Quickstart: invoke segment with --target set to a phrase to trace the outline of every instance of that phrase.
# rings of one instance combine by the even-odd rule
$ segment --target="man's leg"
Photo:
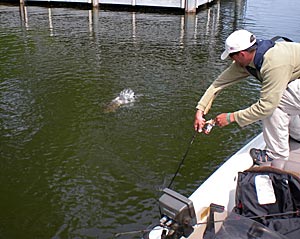
[[[290,137],[298,141],[300,141],[300,115],[295,115],[297,116],[291,116],[289,128],[290,130]]]
[[[266,148],[268,156],[275,159],[287,160],[289,155],[289,136],[290,134],[297,138],[300,136],[300,130],[299,132],[300,124],[299,116],[300,112],[300,79],[298,79],[288,84],[288,86],[283,95],[279,105],[275,110],[272,115],[263,120],[263,133],[266,144]]]
[[[290,116],[279,108],[276,108],[272,115],[263,120],[263,133],[264,139],[266,143],[266,147],[267,155],[274,160],[274,159],[287,160],[289,155],[289,128]]]

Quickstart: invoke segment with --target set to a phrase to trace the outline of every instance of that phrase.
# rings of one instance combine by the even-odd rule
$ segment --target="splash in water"
[[[129,88],[126,89],[122,90],[116,98],[112,100],[109,104],[105,106],[104,111],[104,112],[108,113],[109,112],[115,112],[120,106],[131,103],[135,102],[136,96],[133,90]]]

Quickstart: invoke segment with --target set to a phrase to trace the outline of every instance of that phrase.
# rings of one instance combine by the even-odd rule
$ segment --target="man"
[[[214,81],[206,91],[198,103],[194,123],[194,127],[196,131],[201,131],[205,123],[204,115],[209,111],[213,101],[217,95],[222,89],[240,81],[251,74],[261,81],[260,99],[247,108],[231,113],[223,113],[218,115],[215,119],[216,125],[223,127],[233,122],[235,122],[242,127],[259,120],[263,121],[263,134],[266,145],[265,150],[257,149],[251,149],[250,153],[254,161],[258,163],[275,160],[287,160],[289,156],[289,136],[293,136],[296,140],[300,140],[300,52],[300,43],[281,41],[276,43],[272,40],[257,40],[253,34],[245,30],[237,30],[230,35],[226,40],[225,45],[225,50],[221,56],[222,61],[229,56],[233,61],[231,65]]]

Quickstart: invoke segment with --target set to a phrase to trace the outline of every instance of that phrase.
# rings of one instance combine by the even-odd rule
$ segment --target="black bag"
[[[249,218],[249,217],[275,231],[291,239],[300,239],[300,217],[299,213],[300,205],[300,179],[295,175],[279,169],[271,167],[254,167],[250,169],[239,173],[237,182],[235,207],[233,211],[238,214]]]

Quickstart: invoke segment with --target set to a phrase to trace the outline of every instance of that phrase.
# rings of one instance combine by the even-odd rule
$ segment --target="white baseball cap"
[[[227,58],[230,53],[238,52],[247,49],[256,43],[256,37],[250,32],[246,30],[238,30],[229,35],[225,42],[225,51],[222,53],[221,58],[223,60]]]

